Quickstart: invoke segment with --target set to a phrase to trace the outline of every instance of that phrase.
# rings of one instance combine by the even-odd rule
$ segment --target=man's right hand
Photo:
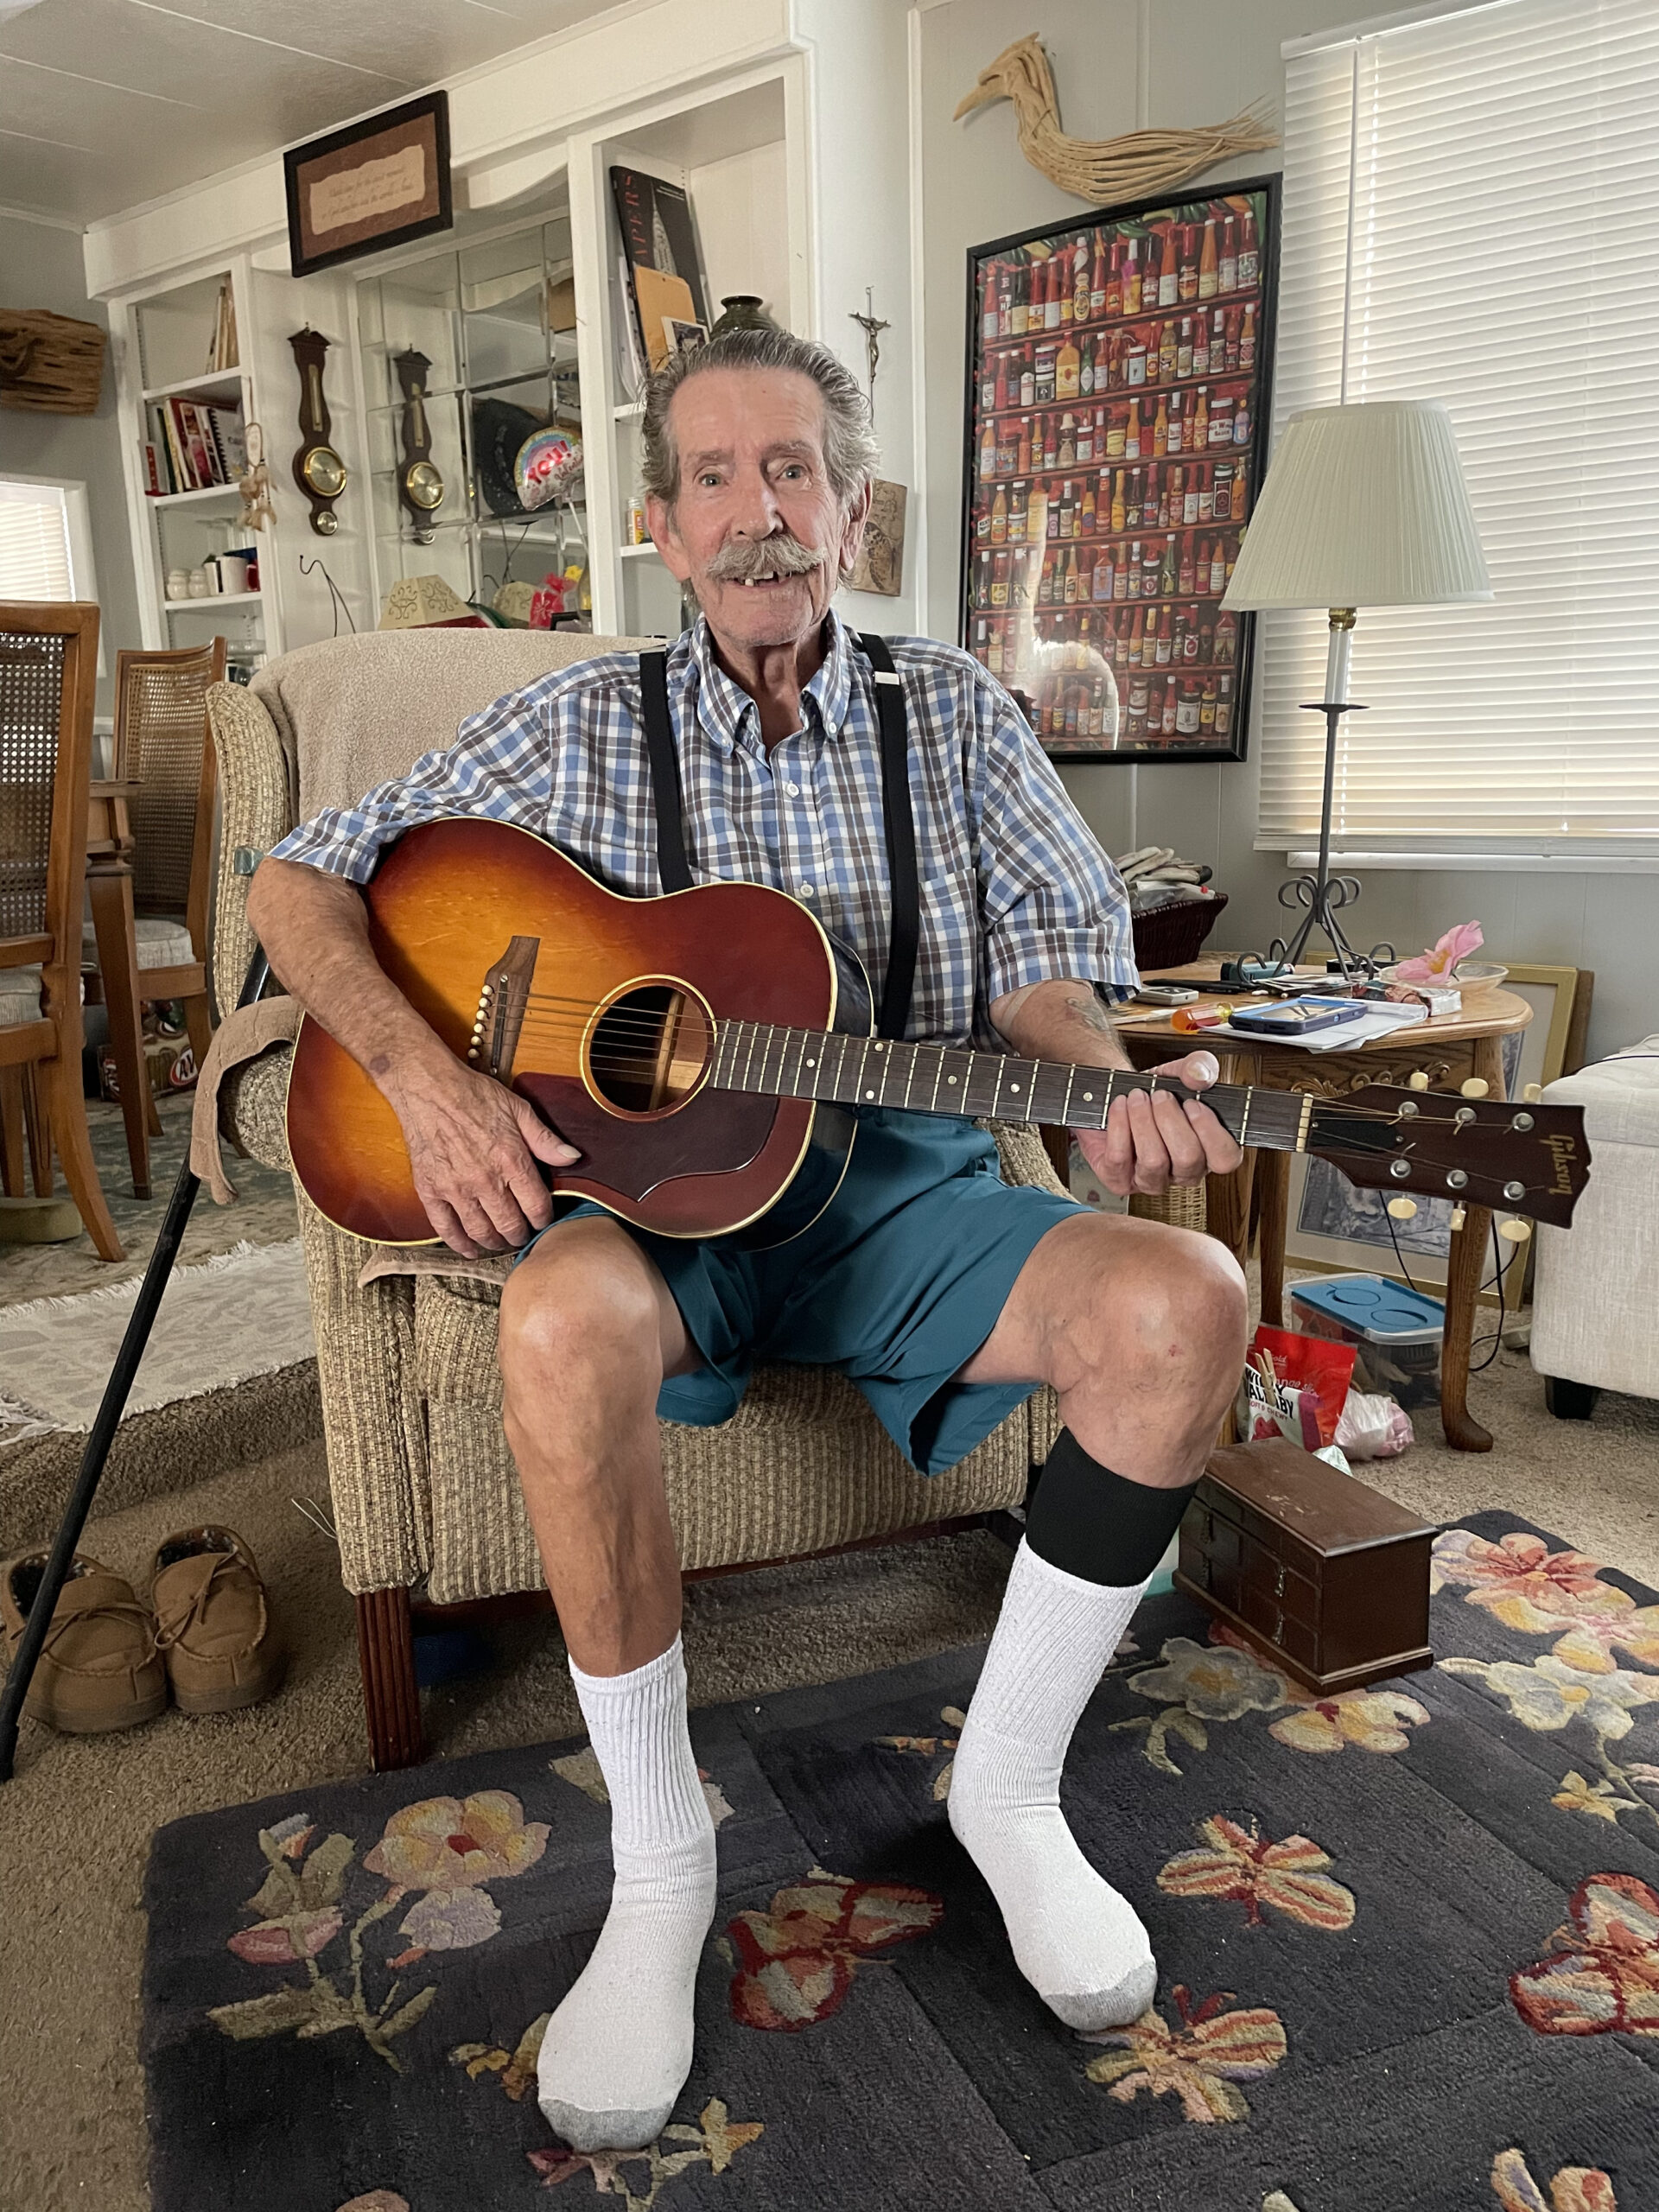
[[[582,1155],[539,1116],[532,1106],[499,1082],[454,1063],[446,1068],[416,1065],[387,1090],[407,1141],[415,1185],[433,1228],[450,1248],[465,1257],[517,1249],[552,1219],[552,1199],[536,1163],[568,1167]]]
[[[247,913],[283,982],[374,1081],[397,1115],[407,1144],[416,1186],[435,1232],[463,1257],[518,1249],[551,1219],[552,1202],[537,1164],[567,1167],[582,1155],[502,1084],[468,1069],[438,1038],[377,963],[370,944],[364,902],[356,885],[318,868],[270,857],[261,864],[251,887]]]

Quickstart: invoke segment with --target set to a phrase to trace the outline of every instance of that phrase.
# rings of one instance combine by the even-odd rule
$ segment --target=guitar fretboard
[[[879,1105],[922,1112],[1073,1128],[1104,1128],[1112,1103],[1135,1091],[1166,1090],[1185,1098],[1193,1095],[1177,1081],[1145,1073],[1027,1059],[962,1048],[730,1021],[721,1024],[709,1081],[716,1088],[828,1102]],[[1201,1095],[1236,1141],[1262,1148],[1295,1150],[1304,1143],[1311,1102],[1299,1094],[1262,1088],[1216,1084]]]

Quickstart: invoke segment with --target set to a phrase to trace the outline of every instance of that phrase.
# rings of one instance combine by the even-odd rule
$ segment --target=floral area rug
[[[1122,2031],[1079,2037],[1051,2016],[1014,1970],[992,1900],[946,1825],[951,1749],[982,1654],[972,1647],[889,1673],[693,1714],[693,1736],[718,1828],[722,1897],[702,1966],[696,2067],[672,2121],[647,2153],[582,2158],[553,2139],[535,2104],[535,2056],[544,2020],[590,1950],[608,1898],[607,1811],[594,1757],[582,1744],[505,1751],[195,1817],[158,1832],[149,1872],[145,2031],[157,2212],[465,2212],[614,2199],[638,2212],[787,2212],[943,2206],[1086,2212],[1650,2212],[1659,2202],[1659,1595],[1504,1515],[1484,1515],[1438,1539],[1432,1670],[1316,1703],[1173,1594],[1146,1602],[1078,1729],[1063,1793],[1074,1832],[1147,1922],[1161,1970],[1153,2007]]]

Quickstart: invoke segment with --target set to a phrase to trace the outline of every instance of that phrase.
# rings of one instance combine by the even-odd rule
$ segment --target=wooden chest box
[[[1180,1528],[1175,1586],[1206,1605],[1257,1645],[1303,1687],[1329,1695],[1428,1666],[1429,1554],[1437,1529],[1382,1495],[1285,1440],[1223,1447],[1212,1454]]]

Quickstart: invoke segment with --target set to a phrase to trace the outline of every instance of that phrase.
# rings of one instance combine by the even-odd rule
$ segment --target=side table
[[[1500,989],[1482,994],[1458,1015],[1428,1020],[1347,1051],[1313,1052],[1290,1046],[1174,1032],[1168,1014],[1126,1005],[1116,1016],[1117,1033],[1136,1069],[1147,1070],[1195,1049],[1211,1048],[1221,1062],[1221,1081],[1304,1092],[1338,1101],[1374,1082],[1403,1086],[1415,1071],[1427,1074],[1431,1089],[1457,1092],[1471,1077],[1484,1079],[1492,1099],[1505,1096],[1501,1039],[1528,1026],[1534,1011],[1524,999]],[[1262,1317],[1277,1324],[1282,1313],[1288,1154],[1249,1150],[1235,1174],[1208,1178],[1209,1230],[1244,1262],[1254,1199],[1258,1224]],[[1451,1235],[1442,1354],[1441,1419],[1446,1441],[1459,1451],[1484,1452],[1492,1448],[1492,1435],[1467,1413],[1466,1393],[1475,1306],[1491,1232],[1491,1210],[1469,1204],[1464,1207],[1464,1227]],[[1191,984],[1210,999],[1239,996],[1219,988],[1219,955],[1158,972],[1156,981]]]

